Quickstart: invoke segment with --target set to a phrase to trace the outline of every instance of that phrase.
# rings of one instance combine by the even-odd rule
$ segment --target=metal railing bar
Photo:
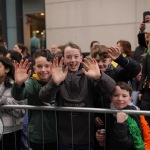
[[[60,107],[44,106],[39,106],[23,105],[2,105],[1,107],[0,105],[0,110],[3,109],[13,108],[16,109],[25,109],[40,110],[58,111],[70,111],[85,112],[101,113],[116,113],[121,111],[126,113],[129,114],[133,114],[146,115],[150,115],[150,111],[136,110],[116,110],[108,109],[96,108],[92,108],[76,107]]]

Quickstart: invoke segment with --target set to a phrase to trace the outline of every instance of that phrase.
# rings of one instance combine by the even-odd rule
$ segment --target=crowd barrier
[[[77,112],[85,112],[89,113],[89,118],[91,113],[106,113],[104,114],[116,113],[120,111],[120,110],[105,109],[99,108],[92,108],[76,107],[61,107],[45,106],[39,106],[23,105],[4,105],[0,106],[0,113],[1,111],[1,110],[6,109],[24,109],[29,110],[27,109],[36,110],[51,111],[56,111],[54,112],[61,111]],[[126,113],[129,114],[135,114],[139,115],[150,116],[150,111],[132,110],[121,110],[121,111]],[[89,147],[89,150],[91,149]],[[56,131],[57,133],[57,130]],[[89,146],[90,147],[90,144]]]

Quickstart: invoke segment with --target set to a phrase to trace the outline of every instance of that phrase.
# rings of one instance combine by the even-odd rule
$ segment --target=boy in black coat
[[[130,86],[124,82],[118,82],[111,96],[111,103],[109,107],[110,108],[115,110],[119,110],[121,111],[116,114],[107,114],[105,119],[105,127],[106,133],[101,133],[101,130],[97,130],[96,135],[97,140],[99,141],[99,145],[102,147],[105,147],[106,150],[136,150],[137,148],[141,150],[144,150],[144,143],[142,137],[142,133],[140,119],[138,115],[128,115],[120,110],[136,110],[135,106],[132,105],[132,106],[128,104],[130,103],[132,98],[131,95],[132,90]],[[132,129],[131,127],[132,125]],[[136,132],[136,136],[135,134]]]

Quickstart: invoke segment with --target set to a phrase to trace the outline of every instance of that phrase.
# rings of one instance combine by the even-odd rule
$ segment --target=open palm
[[[89,60],[85,58],[84,57],[84,61],[86,61],[81,63],[84,65],[84,69],[83,67],[82,69],[85,75],[87,75],[89,77],[94,79],[95,80],[99,79],[101,75],[100,72],[98,65],[95,59],[90,58]]]
[[[30,76],[31,74],[31,69],[29,72],[28,70],[31,64],[32,63],[28,62],[28,60],[23,61],[25,60],[21,60],[19,64],[17,63],[15,63],[15,83],[20,84],[21,84],[27,80]]]
[[[108,48],[108,54],[112,59],[113,60],[117,59],[119,57],[121,53],[121,51],[119,47],[112,47]]]
[[[68,68],[66,68],[63,70],[62,66],[64,59],[63,61],[63,57],[60,61],[60,63],[58,63],[58,58],[55,58],[52,65],[52,79],[55,84],[58,85],[63,81],[65,80],[68,70]]]

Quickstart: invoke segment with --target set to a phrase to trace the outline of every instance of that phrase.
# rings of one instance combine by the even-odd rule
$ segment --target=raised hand
[[[66,67],[63,71],[63,67],[62,67],[64,60],[64,58],[61,58],[60,62],[58,64],[58,57],[54,58],[51,69],[52,69],[52,79],[55,84],[58,85],[63,81],[64,81],[67,75],[68,71],[68,67]]]
[[[86,62],[82,62],[82,63],[84,67],[85,68],[82,68],[83,71],[85,75],[87,75],[89,77],[94,79],[95,80],[99,79],[101,75],[100,70],[98,66],[98,64],[95,59],[91,58],[88,59],[84,58],[84,61]]]
[[[119,47],[109,47],[107,53],[108,51],[108,54],[112,60],[118,59],[117,58],[120,56],[121,52],[121,51]]]
[[[116,116],[117,121],[118,123],[122,123],[126,121],[128,117],[126,113],[122,112],[118,112]]]
[[[145,23],[141,23],[139,28],[141,33],[145,33],[144,32],[146,28],[146,27]]]
[[[15,77],[14,75],[15,79],[15,83],[19,84],[20,85],[24,83],[30,76],[31,74],[31,70],[29,70],[29,68],[31,64],[31,62],[28,62],[27,58],[25,61],[23,60],[20,61],[20,63],[16,63],[15,61]]]

